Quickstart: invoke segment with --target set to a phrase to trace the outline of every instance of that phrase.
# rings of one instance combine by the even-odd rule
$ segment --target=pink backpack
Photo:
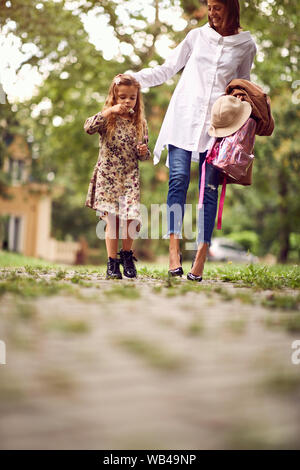
[[[222,190],[219,204],[217,229],[221,229],[222,223],[222,215],[226,191],[226,184],[231,183],[245,185],[251,185],[252,181],[252,167],[254,159],[253,151],[255,140],[256,122],[253,118],[249,117],[245,124],[233,134],[223,138],[216,138],[208,151],[202,166],[201,180],[198,209],[201,209],[203,204],[205,181],[205,172],[206,162],[211,164],[223,174],[223,179]]]

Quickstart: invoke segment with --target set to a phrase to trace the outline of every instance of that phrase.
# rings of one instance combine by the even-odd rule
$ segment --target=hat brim
[[[230,135],[234,133],[243,126],[250,116],[252,112],[252,107],[249,102],[245,101],[242,101],[242,103],[243,107],[238,119],[235,123],[230,126],[229,126],[222,128],[221,127],[217,128],[211,125],[208,130],[208,134],[212,137],[225,137]]]

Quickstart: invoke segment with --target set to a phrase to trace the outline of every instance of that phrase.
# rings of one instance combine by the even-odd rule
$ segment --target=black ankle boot
[[[119,253],[120,257],[120,264],[124,265],[123,266],[124,277],[125,276],[129,278],[133,278],[137,277],[137,273],[134,261],[138,261],[133,254],[132,250],[128,251],[121,249]]]
[[[174,276],[172,277],[178,276],[182,276],[184,273],[182,268],[181,266],[175,269],[171,270],[168,271],[169,276]],[[182,264],[182,255],[180,252],[180,264]]]
[[[121,275],[119,264],[120,266],[120,260],[117,258],[113,258],[109,257],[107,263],[106,279],[122,279],[122,273]]]

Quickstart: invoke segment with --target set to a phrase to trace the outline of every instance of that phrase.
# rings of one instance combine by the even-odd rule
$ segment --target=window
[[[9,161],[9,174],[13,183],[16,182],[23,181],[24,179],[24,172],[25,164],[24,160],[20,160],[12,159],[10,156]]]

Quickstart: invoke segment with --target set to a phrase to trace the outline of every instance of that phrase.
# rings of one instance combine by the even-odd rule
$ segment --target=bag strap
[[[226,176],[224,176],[221,195],[219,202],[218,215],[218,220],[217,229],[220,230],[221,230],[222,226],[222,216],[225,198],[226,192],[226,187],[227,181]]]
[[[206,165],[206,161],[207,155],[202,165],[201,176],[200,190],[199,193],[198,209],[201,209],[203,205],[204,194],[205,180]]]
[[[222,217],[225,198],[226,192],[226,188],[227,180],[225,174],[223,180],[221,196],[219,201],[218,216],[218,220],[217,229],[221,231],[222,225]],[[206,166],[206,162],[208,154],[207,152],[207,155],[202,165],[201,176],[201,180],[199,194],[198,209],[201,209],[203,206],[204,194],[205,182]]]

